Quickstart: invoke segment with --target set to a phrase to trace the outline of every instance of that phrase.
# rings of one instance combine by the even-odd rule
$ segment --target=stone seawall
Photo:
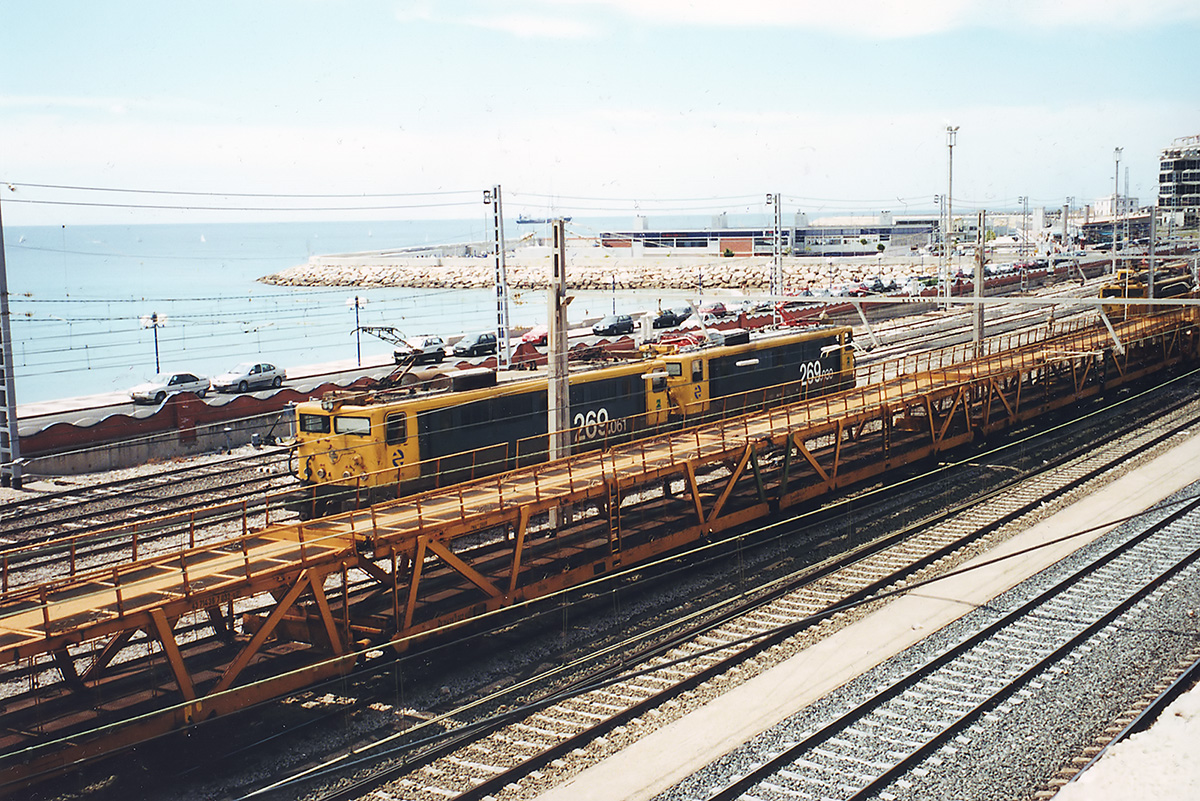
[[[604,255],[568,253],[568,286],[573,289],[654,289],[724,288],[766,290],[770,282],[771,261],[769,257],[725,258],[718,256],[654,256]],[[489,288],[494,286],[494,262],[492,257],[379,257],[357,254],[350,256],[315,256],[307,263],[258,279],[263,283],[286,286],[409,287],[424,288]],[[785,258],[783,262],[784,287],[798,289],[861,281],[868,276],[882,275],[884,282],[914,273],[911,263],[881,263],[875,259],[829,263],[822,259]],[[546,287],[550,264],[550,255],[517,255],[506,259],[507,282],[514,290]]]

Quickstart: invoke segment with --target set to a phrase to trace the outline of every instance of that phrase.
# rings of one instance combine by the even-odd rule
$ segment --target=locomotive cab
[[[670,401],[670,407],[685,418],[701,415],[709,410],[709,385],[707,379],[707,365],[703,352],[686,352],[669,356],[664,359],[665,363],[667,390]]]
[[[392,484],[416,476],[418,468],[410,417],[404,410],[390,410],[385,406],[344,405],[338,402],[324,401],[320,403],[306,403],[297,405],[297,473],[303,484],[317,487],[314,498],[319,508],[315,510],[317,515],[335,511],[340,505],[333,502],[340,496],[358,496],[381,484]]]

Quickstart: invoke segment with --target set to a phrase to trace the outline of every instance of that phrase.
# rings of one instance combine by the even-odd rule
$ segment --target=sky
[[[1200,91],[1194,52],[1200,28],[1200,4],[1192,0],[916,0],[748,0],[717,2],[674,0],[447,0],[440,2],[365,0],[211,0],[195,3],[0,0],[0,182],[0,214],[7,225],[299,219],[478,217],[483,190],[501,184],[507,213],[591,215],[763,212],[766,193],[782,193],[785,213],[927,212],[948,184],[947,125],[959,126],[953,157],[955,210],[1016,209],[1019,196],[1049,207],[1090,202],[1114,191],[1114,147],[1124,148],[1118,176],[1144,204],[1156,192],[1158,152],[1178,137],[1200,135]]]

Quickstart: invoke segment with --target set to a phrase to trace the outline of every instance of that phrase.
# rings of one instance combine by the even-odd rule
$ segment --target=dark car
[[[608,315],[595,324],[592,329],[595,335],[614,335],[632,333],[634,329],[634,324],[631,315],[619,314],[621,315]]]
[[[691,308],[684,309],[662,309],[652,322],[652,327],[655,329],[673,327],[678,325],[689,317],[691,313]]]
[[[493,353],[497,352],[497,340],[495,332],[486,331],[466,336],[457,342],[453,349],[454,355],[471,357]]]

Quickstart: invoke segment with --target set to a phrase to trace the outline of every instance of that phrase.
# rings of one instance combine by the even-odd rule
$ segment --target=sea
[[[332,288],[287,288],[260,284],[259,278],[308,261],[312,255],[370,251],[417,245],[486,242],[491,235],[485,220],[411,220],[403,221],[216,223],[4,227],[3,235],[9,291],[17,404],[24,404],[126,390],[158,372],[188,371],[212,377],[244,361],[267,361],[285,368],[344,360],[387,358],[394,346],[382,339],[356,332],[356,326],[393,326],[409,336],[432,333],[448,336],[495,327],[495,301],[492,289]],[[571,319],[652,308],[656,300],[647,293],[579,293],[570,308]],[[540,324],[546,320],[545,292],[513,292],[509,318],[512,327]],[[631,230],[633,219],[621,216],[568,222],[569,233],[589,237],[603,230]],[[704,227],[709,217],[673,217],[655,222],[654,228]],[[506,239],[510,241],[536,227],[505,220]]]

